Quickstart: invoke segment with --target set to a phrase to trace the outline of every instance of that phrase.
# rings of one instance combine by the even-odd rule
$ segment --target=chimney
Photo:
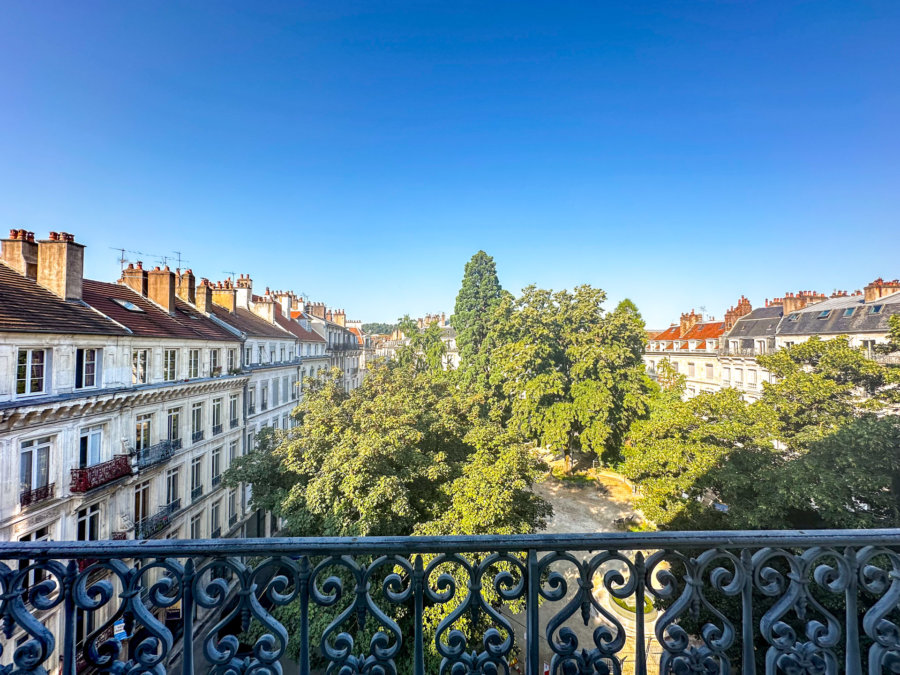
[[[690,313],[683,313],[680,318],[680,334],[682,337],[692,328],[701,321],[702,316],[698,314],[692,309]]]
[[[271,323],[275,323],[275,312],[276,302],[268,292],[267,294],[258,301],[253,304],[253,312],[258,316]]]
[[[170,314],[174,314],[175,308],[175,274],[166,266],[162,269],[157,266],[147,274],[147,297],[156,304]]]
[[[208,279],[202,278],[199,285],[196,288],[196,306],[199,311],[205,314],[209,314],[212,310],[213,299],[213,290]]]
[[[191,304],[195,304],[196,299],[195,286],[195,278],[191,269],[188,269],[181,274],[180,270],[176,270],[176,296]]]
[[[280,295],[278,299],[282,315],[290,319],[292,309],[294,302],[294,297],[293,293],[289,292]]]
[[[128,267],[122,271],[122,276],[117,283],[127,286],[136,292],[143,296],[147,296],[148,282],[147,271],[143,269],[141,261],[137,261],[136,265],[129,263]]]
[[[212,288],[212,299],[213,303],[225,309],[233,315],[236,311],[236,289],[233,287],[230,279],[226,279],[224,283],[220,281]]]
[[[742,295],[736,306],[730,308],[725,315],[725,330],[727,331],[731,329],[739,318],[748,314],[753,310],[749,301]]]
[[[241,274],[236,283],[236,302],[237,306],[245,309],[249,309],[252,296],[252,280],[248,273],[247,275]]]
[[[37,280],[38,268],[38,245],[34,239],[34,233],[22,229],[16,230],[11,228],[9,238],[2,240],[2,249],[0,249],[0,260],[21,275],[33,280]]]
[[[320,319],[325,319],[325,307],[324,303],[317,302],[315,303],[311,302],[306,304],[306,309],[309,314],[316,317]]]
[[[338,310],[335,310],[334,315],[334,322],[343,327],[347,326],[346,325],[346,317],[345,312],[342,308]]]
[[[884,297],[900,291],[900,280],[886,281],[879,277],[864,288],[864,303],[870,303]]]
[[[84,245],[75,243],[74,236],[65,232],[61,233],[51,232],[48,240],[42,240],[38,244],[37,282],[58,296],[66,300],[82,300],[82,292]]]
[[[799,310],[827,299],[825,295],[817,292],[805,290],[797,293],[786,293],[783,299],[783,311],[784,315],[788,315]]]

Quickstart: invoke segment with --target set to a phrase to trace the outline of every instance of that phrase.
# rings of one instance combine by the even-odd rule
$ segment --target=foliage
[[[466,263],[461,287],[456,299],[454,312],[449,321],[457,332],[456,340],[464,377],[484,389],[488,386],[490,344],[488,337],[495,310],[503,294],[496,271],[496,266],[492,257],[480,250]]]
[[[419,329],[416,322],[407,315],[400,320],[399,327],[409,342],[397,351],[396,361],[402,366],[406,367],[410,366],[419,372],[427,370],[435,373],[443,369],[443,360],[446,353],[446,344],[442,341],[441,327],[435,322],[431,323],[423,329]]]
[[[380,335],[391,334],[398,325],[395,323],[371,322],[362,324],[362,330],[367,334],[373,335],[376,334]]]
[[[639,505],[658,526],[682,529],[741,528],[879,527],[900,525],[898,510],[900,503],[900,420],[880,413],[897,388],[892,373],[849,345],[847,338],[813,339],[758,359],[778,380],[766,384],[759,402],[747,403],[732,389],[700,395],[684,402],[673,392],[663,390],[651,400],[651,416],[633,427],[626,450],[625,474],[641,484],[642,495]]]
[[[661,388],[679,396],[683,396],[686,386],[686,378],[683,374],[679,373],[675,366],[669,358],[662,358],[657,365],[657,382]]]
[[[497,309],[489,338],[495,346],[491,356],[491,383],[498,387],[503,396],[499,404],[510,427],[536,439],[547,448],[564,452],[570,464],[573,453],[593,453],[609,462],[617,459],[626,433],[633,421],[645,413],[648,384],[643,365],[644,323],[631,302],[624,301],[612,312],[605,312],[601,306],[606,296],[602,290],[585,285],[572,292],[543,290],[529,285],[518,300],[504,296]]]

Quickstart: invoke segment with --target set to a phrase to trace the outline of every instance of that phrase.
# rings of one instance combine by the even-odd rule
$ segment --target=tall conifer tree
[[[490,330],[493,313],[502,296],[502,289],[496,271],[496,265],[492,257],[480,250],[466,263],[461,287],[457,297],[451,323],[457,334],[456,341],[460,353],[461,367],[472,379],[486,384],[489,372],[488,355],[488,345],[484,344]]]

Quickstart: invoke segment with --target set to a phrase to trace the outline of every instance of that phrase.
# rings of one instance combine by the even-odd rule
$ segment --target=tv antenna
[[[224,274],[227,274],[232,282],[233,283],[236,278],[237,274],[236,271],[228,271],[226,270],[221,272]]]

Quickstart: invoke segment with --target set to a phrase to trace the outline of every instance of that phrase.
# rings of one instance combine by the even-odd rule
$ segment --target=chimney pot
[[[70,238],[66,237],[61,238],[57,235],[56,239],[52,237],[47,241],[42,241],[37,244],[37,263],[36,276],[37,282],[64,300],[82,300],[82,294],[84,246],[74,242],[74,237]]]

